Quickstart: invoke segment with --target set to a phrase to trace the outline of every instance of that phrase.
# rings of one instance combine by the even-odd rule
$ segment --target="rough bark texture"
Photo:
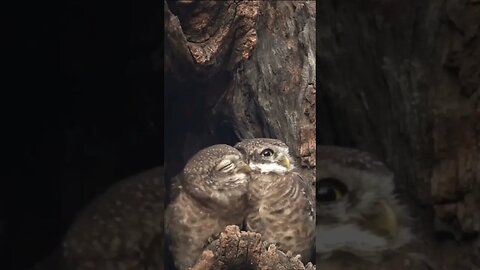
[[[298,256],[293,256],[289,253],[286,254],[279,250],[273,245],[268,246],[262,239],[260,234],[251,232],[240,231],[239,226],[227,226],[223,232],[219,234],[219,237],[210,243],[195,266],[190,270],[207,270],[248,269],[257,270],[255,269],[270,270],[314,270],[316,267],[309,263],[304,267]]]
[[[420,226],[424,236],[435,248],[428,248],[434,260],[440,260],[441,269],[478,269],[480,265],[471,241],[463,238],[478,235],[480,228],[480,122],[480,3],[476,1],[408,1],[391,0],[387,1],[320,1],[317,28],[317,60],[319,64],[320,90],[320,143],[351,146],[370,151],[382,157],[395,173],[398,188],[411,199],[427,207],[416,207]],[[448,242],[437,242],[431,238],[431,232],[436,230],[448,231],[462,240],[459,245]]]
[[[171,163],[172,173],[167,168],[167,179],[179,172],[186,159],[201,148],[213,143],[228,142],[234,143],[240,139],[256,137],[274,137],[286,141],[302,165],[312,168],[315,164],[316,116],[315,112],[316,94],[315,67],[315,3],[302,1],[285,2],[239,1],[184,1],[180,2],[165,2],[166,48],[165,54],[166,72],[166,102],[167,157]],[[169,104],[179,104],[178,99],[185,105],[180,108],[169,108]],[[177,150],[170,155],[168,145]],[[183,131],[180,131],[182,123],[186,123]],[[183,153],[178,154],[178,149],[183,149]]]
[[[259,2],[227,1],[169,1],[165,9],[166,49],[171,51],[166,54],[166,67],[171,70],[173,75],[181,79],[193,79],[201,80],[214,77],[219,71],[230,70],[243,60],[247,60],[252,54],[256,44],[256,33],[255,24],[258,16]]]
[[[212,144],[223,143],[232,145],[244,138],[268,137],[281,139],[289,145],[300,169],[314,182],[316,131],[315,127],[316,119],[315,109],[316,103],[315,58],[315,1],[165,1],[165,95],[166,117],[165,121],[166,177],[169,186],[189,158],[199,150]],[[170,199],[173,192],[169,190]]]
[[[258,23],[258,42],[256,50],[251,60],[246,62],[235,72],[233,84],[228,94],[235,130],[240,138],[268,137],[279,138],[285,141],[290,147],[296,156],[300,157],[302,165],[310,167],[315,167],[316,118],[315,34],[315,2],[307,2],[271,1],[263,3],[261,16]]]

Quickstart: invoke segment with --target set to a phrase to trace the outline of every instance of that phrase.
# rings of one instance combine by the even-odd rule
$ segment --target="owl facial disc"
[[[234,146],[248,158],[248,164],[253,171],[265,174],[273,173],[274,174],[284,175],[285,173],[294,169],[294,165],[290,156],[288,146],[284,143],[276,139],[261,138],[245,140]]]
[[[333,146],[317,146],[316,217],[316,246],[318,254],[328,254],[337,251],[344,251],[364,257],[368,254],[379,254],[387,250],[393,250],[411,241],[412,237],[409,225],[409,218],[405,207],[400,204],[394,193],[394,175],[384,164],[369,153],[353,149]]]

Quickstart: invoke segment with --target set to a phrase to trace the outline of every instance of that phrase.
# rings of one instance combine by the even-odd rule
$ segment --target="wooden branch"
[[[293,256],[290,251],[286,254],[279,250],[273,245],[268,246],[262,239],[261,235],[257,233],[241,231],[238,226],[231,225],[226,227],[224,231],[219,235],[217,239],[213,240],[204,251],[196,264],[189,270],[208,270],[237,269],[242,269],[246,268],[256,270],[256,269],[267,270],[312,270],[316,269],[312,263],[308,263],[305,267],[298,256]]]

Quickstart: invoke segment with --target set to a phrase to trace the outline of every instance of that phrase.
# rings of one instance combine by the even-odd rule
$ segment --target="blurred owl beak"
[[[288,169],[290,169],[291,163],[288,157],[286,156],[284,156],[282,160],[282,165]]]
[[[396,215],[393,210],[385,201],[380,201],[379,208],[377,213],[371,217],[368,218],[366,226],[372,230],[377,234],[384,235],[392,239],[396,237],[398,233],[398,223]]]
[[[246,164],[247,163],[241,162],[238,167],[237,172],[243,173],[247,173],[247,174],[251,172],[251,168]]]

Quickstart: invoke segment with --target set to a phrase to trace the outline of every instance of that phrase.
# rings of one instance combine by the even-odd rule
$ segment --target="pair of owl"
[[[257,138],[243,140],[232,147],[224,144],[214,145],[199,151],[189,160],[183,170],[181,180],[181,189],[167,209],[165,222],[166,232],[171,241],[170,248],[177,268],[183,270],[194,265],[211,236],[220,233],[228,225],[244,225],[246,230],[261,233],[265,241],[277,245],[280,250],[290,251],[294,254],[299,254],[304,261],[310,260],[314,245],[315,224],[314,195],[311,185],[304,180],[296,170],[287,145],[277,139]]]

